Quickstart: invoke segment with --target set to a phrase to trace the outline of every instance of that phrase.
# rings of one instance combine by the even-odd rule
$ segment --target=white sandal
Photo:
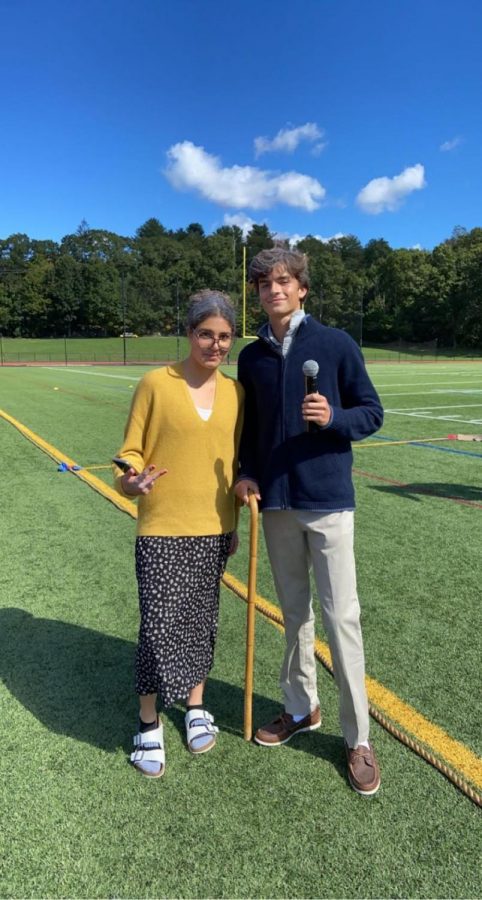
[[[219,729],[214,724],[214,718],[209,712],[201,708],[197,708],[186,711],[185,718],[186,736],[188,749],[194,754],[199,754],[209,751],[216,744],[216,735]]]
[[[164,773],[165,769],[165,755],[163,739],[163,725],[159,720],[157,728],[144,732],[139,732],[134,736],[133,740],[135,751],[130,755],[130,759],[135,768],[146,777],[155,778],[161,777]],[[147,766],[142,764],[147,762]]]

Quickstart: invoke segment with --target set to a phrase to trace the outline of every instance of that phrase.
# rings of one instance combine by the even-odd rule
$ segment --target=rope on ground
[[[119,493],[84,468],[80,467],[75,461],[64,455],[38,435],[6,412],[0,409],[0,417],[11,424],[31,442],[57,463],[65,464],[65,470],[86,483],[120,509],[130,514],[133,518],[137,518],[137,509],[134,503],[126,498],[122,497]]]
[[[372,718],[376,721],[389,733],[439,771],[477,806],[482,807],[482,795],[474,790],[472,786],[441,760],[394,724],[373,704],[369,702],[369,712]],[[279,629],[284,630],[283,614],[257,595],[255,603],[256,608],[267,618],[276,624]],[[224,573],[223,580],[224,585],[237,596],[247,602],[247,590],[244,585],[228,573]],[[321,641],[315,640],[315,656],[333,678],[334,674],[331,659],[324,650]]]

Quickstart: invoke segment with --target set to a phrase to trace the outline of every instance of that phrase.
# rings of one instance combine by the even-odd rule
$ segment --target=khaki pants
[[[360,608],[357,593],[353,542],[354,530],[354,514],[350,511],[323,514],[297,510],[270,510],[263,512],[263,528],[277,593],[284,617],[286,641],[286,650],[281,672],[280,685],[284,696],[285,710],[292,715],[306,715],[319,705],[316,664],[314,654],[314,620],[309,573],[312,565],[322,613],[322,618],[332,656],[335,680],[339,690],[340,723],[345,740],[352,749],[368,739],[369,726],[368,705],[365,687],[364,655],[360,621]]]

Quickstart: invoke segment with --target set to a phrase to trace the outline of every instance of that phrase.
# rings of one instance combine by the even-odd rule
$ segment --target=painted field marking
[[[68,367],[43,366],[41,370],[51,370],[64,373],[75,374],[80,374],[84,376],[99,377],[118,379],[123,379],[131,381],[140,381],[141,376],[137,376],[119,375],[111,373],[105,373],[96,371],[92,372],[83,370],[76,370]]]
[[[385,397],[400,396],[421,396],[419,395],[428,396],[437,395],[447,396],[448,394],[459,395],[477,395],[482,394],[482,389],[439,389],[416,391],[406,391],[386,392],[385,390],[381,390],[379,386],[377,386],[377,390]]]
[[[372,360],[367,363],[371,370],[377,368],[388,377],[392,375],[397,378],[400,371],[410,372],[410,373],[419,371],[428,374],[449,372],[454,375],[467,374],[467,366],[473,365],[475,371],[482,363],[482,358],[478,361],[467,361],[466,367],[456,370],[450,364],[446,365],[435,363],[423,363],[419,364],[402,362],[397,362],[396,366],[387,366],[386,362],[379,362]]]
[[[354,448],[359,449],[364,449],[378,447],[383,447],[393,445],[427,444],[439,441],[442,442],[452,440],[447,435],[442,437],[438,437],[417,439],[406,439],[396,440],[387,438],[373,441],[369,439],[362,442],[358,442],[354,444]]]
[[[424,386],[447,385],[454,387],[454,382],[452,378],[450,381],[445,382],[441,381],[425,382],[420,380],[415,383],[408,383],[404,382],[384,384],[377,384],[377,391],[385,388],[402,387],[419,387]],[[459,384],[471,383],[473,380],[480,381],[480,376],[474,376],[469,379],[463,379]],[[441,390],[445,390],[442,387]]]
[[[482,425],[482,419],[470,419],[464,418],[458,415],[448,416],[437,416],[425,414],[421,412],[404,412],[396,410],[385,410],[385,414],[390,414],[399,416],[428,419],[432,421],[453,422],[457,424]]]
[[[448,436],[425,439],[407,439],[401,440],[393,439],[388,436],[380,436],[378,440],[367,439],[361,442],[355,442],[352,446],[354,451],[374,447],[378,447],[405,444],[419,449],[430,450],[458,455],[468,456],[473,458],[482,459],[482,452],[471,451],[458,449],[454,447],[444,447],[434,444],[433,441],[446,442],[450,441]]]
[[[429,362],[421,358],[419,363],[414,362],[410,362],[405,365],[405,361],[400,361],[399,365],[408,370],[419,368],[424,370],[432,368],[435,371],[441,371],[445,369],[450,370],[456,370],[457,364],[461,372],[472,366],[475,370],[482,362],[482,355],[470,358],[455,358],[433,359]],[[386,365],[383,359],[377,358],[372,361],[381,365]]]
[[[447,409],[477,409],[482,407],[482,403],[456,404],[446,404],[433,406],[425,405],[421,407],[397,408],[389,408],[385,409],[385,412],[396,413],[398,412],[403,413],[407,413],[424,412]]]
[[[445,731],[433,723],[373,678],[367,675],[366,680],[368,698],[384,713],[441,757],[478,788],[482,790],[482,760],[462,743],[454,739]],[[85,482],[91,487],[133,518],[137,518],[137,506],[131,501],[126,499],[95,476],[81,469],[71,474]],[[7,413],[0,409],[0,416],[15,427],[36,446],[57,462],[65,461],[70,465],[76,465],[75,461],[70,459]],[[273,613],[280,615],[279,609],[258,595],[255,603],[261,610],[263,605]],[[327,643],[317,640],[314,645],[327,659],[332,660]],[[224,584],[228,587],[234,583],[246,590],[246,586],[227,573],[223,577]]]

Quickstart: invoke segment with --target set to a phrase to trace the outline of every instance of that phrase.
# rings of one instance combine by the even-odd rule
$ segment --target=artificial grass
[[[356,479],[359,502],[356,533],[359,590],[361,599],[368,672],[421,712],[480,754],[482,750],[480,730],[480,705],[477,689],[480,649],[478,642],[478,599],[480,591],[480,570],[477,564],[482,509],[464,507],[446,500],[425,496],[415,511],[410,500],[394,495],[378,494],[367,480]]]
[[[0,616],[1,705],[5,739],[1,761],[3,825],[1,836],[0,896],[17,897],[478,897],[479,891],[480,814],[469,801],[436,772],[373,724],[372,735],[381,760],[383,781],[380,793],[370,802],[353,794],[346,781],[334,683],[320,666],[319,678],[324,722],[320,731],[293,739],[288,746],[267,751],[242,741],[242,690],[245,605],[223,589],[217,658],[205,699],[222,730],[216,750],[197,759],[184,748],[181,708],[175,706],[166,716],[167,772],[155,783],[138,776],[126,763],[137,714],[131,674],[137,627],[133,550],[134,522],[72,476],[58,474],[53,463],[3,420],[0,431],[11,499],[4,507],[0,528],[4,556]],[[435,498],[407,499],[399,494],[375,491],[368,479],[358,479],[357,547],[368,671],[463,740],[475,746],[477,662],[471,654],[476,609],[472,589],[477,577],[468,563],[477,547],[478,510]],[[94,378],[75,393],[52,400],[47,383],[38,388],[33,380],[14,380],[15,392],[0,394],[0,405],[77,459],[97,449],[98,457],[117,449],[130,392],[108,389]],[[254,721],[263,722],[279,708],[278,673],[284,638],[267,622],[257,616]],[[443,455],[406,448],[389,466],[391,472],[408,457],[427,470]],[[456,608],[448,592],[459,553],[463,562]],[[260,560],[259,591],[274,600],[267,566]],[[246,580],[246,541],[229,569]],[[457,663],[467,642],[462,667]]]
[[[56,362],[67,365],[74,365],[76,361],[93,362],[123,363],[124,355],[124,339],[119,336],[101,338],[1,338],[1,365],[31,362],[41,363]],[[166,335],[147,335],[125,339],[125,350],[126,362],[144,361],[149,362],[156,361],[163,362],[183,358],[187,353],[188,344],[186,336]],[[378,360],[393,362],[427,360],[439,359],[441,365],[446,360],[458,360],[480,358],[480,352],[476,349],[467,352],[456,350],[418,349],[414,346],[406,349],[395,348],[393,346],[363,347],[365,358],[371,361]],[[252,341],[254,336],[244,338],[239,336],[234,343],[230,357],[235,360],[243,346]]]
[[[454,503],[447,495],[463,496],[476,502],[480,495],[480,444],[446,444],[478,455],[446,453],[426,447],[392,446],[370,448],[354,445],[355,469],[374,476],[354,475],[359,502],[356,517],[357,558],[368,672],[445,729],[480,753],[480,704],[474,700],[473,687],[478,669],[477,616],[480,573],[476,563],[479,556],[482,509]],[[125,377],[122,369],[107,374],[40,369],[3,372],[0,387],[0,405],[83,465],[107,463],[120,445],[122,431],[138,370],[128,370]],[[437,390],[435,367],[415,377],[411,368],[400,367],[396,379],[408,382],[400,386],[401,400],[409,410],[412,384],[419,397],[424,378],[430,382],[428,390]],[[261,541],[258,590],[275,603],[272,582]],[[397,437],[414,437],[402,429],[425,428],[432,434],[435,423],[396,417]],[[465,387],[467,378],[482,378],[480,367],[463,368],[459,376],[450,375],[452,387],[460,376]],[[241,555],[232,562],[233,573],[244,581],[247,567]],[[58,474],[50,462],[51,484],[73,477]],[[393,418],[388,412],[382,433],[394,430]],[[94,473],[111,484],[110,468]],[[386,478],[409,484],[407,489],[377,479]],[[385,386],[388,377],[383,370],[377,377]],[[419,493],[417,489],[432,490],[438,497]],[[445,433],[446,422],[435,425]]]

